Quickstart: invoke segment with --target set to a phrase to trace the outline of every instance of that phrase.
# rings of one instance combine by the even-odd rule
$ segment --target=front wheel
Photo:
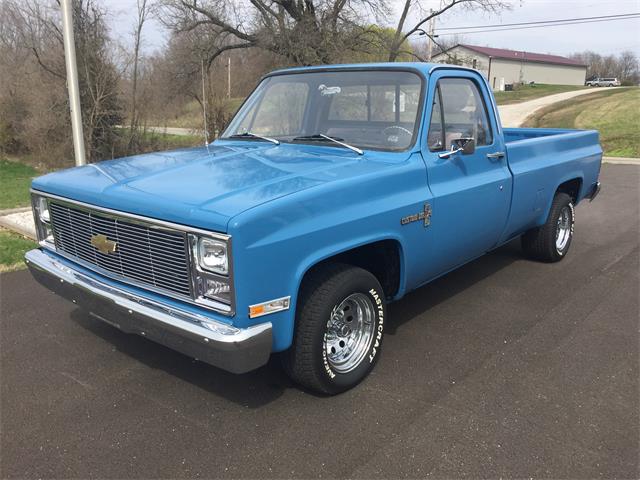
[[[573,201],[571,197],[565,193],[560,192],[555,195],[553,200],[549,215],[544,225],[527,231],[521,238],[523,249],[527,255],[535,259],[547,262],[557,262],[563,259],[566,255],[569,249],[572,239],[574,231],[575,214]]]
[[[312,390],[326,394],[336,394],[354,387],[371,372],[380,354],[386,315],[386,305],[383,291],[376,277],[364,269],[347,265],[334,264],[322,267],[306,279],[300,293],[293,345],[283,356],[284,368],[294,381]]]

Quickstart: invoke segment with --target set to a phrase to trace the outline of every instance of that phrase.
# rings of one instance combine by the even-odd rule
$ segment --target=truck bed
[[[509,167],[513,175],[512,206],[507,227],[502,239],[506,240],[530,228],[543,224],[555,192],[559,185],[574,179],[581,179],[576,203],[582,199],[592,188],[598,177],[602,155],[598,132],[593,130],[547,129],[527,128],[504,128],[504,135]]]

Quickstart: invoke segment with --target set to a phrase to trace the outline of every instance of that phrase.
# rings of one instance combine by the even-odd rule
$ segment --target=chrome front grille
[[[161,291],[191,298],[192,294],[186,233],[120,217],[85,208],[80,208],[51,200],[49,206],[56,249],[67,256],[80,261],[118,279],[143,286],[149,286]],[[91,243],[99,235],[104,235],[109,241],[116,242],[115,251],[103,253]]]

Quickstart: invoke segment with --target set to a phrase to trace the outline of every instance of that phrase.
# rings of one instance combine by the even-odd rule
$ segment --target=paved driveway
[[[504,127],[520,127],[529,116],[538,110],[554,103],[570,99],[575,97],[611,89],[616,89],[621,87],[613,87],[608,89],[598,88],[593,88],[550,95],[532,100],[515,104],[498,106],[501,122]]]
[[[457,478],[463,477],[638,478],[639,426],[639,344],[638,339],[639,201],[640,167],[605,164],[601,197],[577,208],[576,237],[570,254],[561,264],[541,264],[522,259],[516,241],[412,294],[392,307],[385,350],[374,374],[357,389],[330,399],[302,392],[290,384],[275,362],[244,376],[229,375],[135,336],[129,336],[96,321],[36,285],[26,271],[1,275],[1,478],[71,477],[88,478],[250,477]]]

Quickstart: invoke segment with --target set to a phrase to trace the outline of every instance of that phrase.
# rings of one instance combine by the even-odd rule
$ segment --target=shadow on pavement
[[[515,239],[507,244],[431,282],[408,294],[401,300],[390,305],[390,319],[386,333],[392,335],[404,324],[423,314],[441,303],[446,301],[499,271],[509,266],[514,262],[524,258],[520,245],[520,239]]]
[[[273,355],[267,365],[246,374],[236,375],[190,358],[182,354],[139,336],[125,333],[92,317],[86,312],[77,308],[71,314],[71,318],[74,322],[113,345],[117,350],[153,369],[161,370],[211,393],[250,408],[259,408],[278,399],[288,388],[299,388],[290,381],[282,369],[277,355]],[[487,255],[482,257],[424,286],[391,305],[390,320],[387,333],[394,336],[398,328],[468,288],[494,274],[522,257],[517,239]]]
[[[239,375],[230,373],[191,358],[140,336],[123,332],[94,318],[82,309],[75,309],[70,316],[74,322],[113,345],[118,351],[153,369],[160,370],[211,393],[250,408],[259,408],[279,398],[287,388],[295,387],[282,370],[277,356],[272,356],[267,365],[248,373]]]

